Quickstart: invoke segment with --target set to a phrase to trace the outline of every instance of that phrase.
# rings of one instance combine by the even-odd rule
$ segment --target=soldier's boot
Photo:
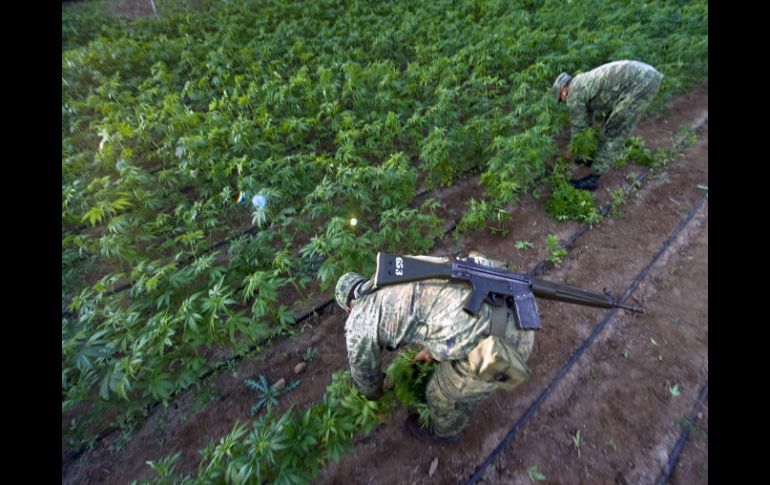
[[[405,427],[411,436],[421,442],[428,444],[433,444],[441,446],[451,447],[456,445],[462,440],[462,432],[456,435],[444,437],[436,435],[430,428],[423,428],[419,422],[419,416],[416,412],[409,415],[405,423]]]
[[[578,189],[592,191],[596,190],[598,186],[600,175],[594,174],[589,175],[579,179],[574,179],[570,180],[570,184],[574,187]]]

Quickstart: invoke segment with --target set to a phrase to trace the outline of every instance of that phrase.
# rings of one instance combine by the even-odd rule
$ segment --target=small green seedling
[[[538,465],[534,465],[536,466],[530,467],[527,471],[529,477],[533,482],[546,480],[547,477],[542,474],[538,469]]]
[[[677,384],[673,386],[669,386],[669,392],[671,395],[671,396],[675,398],[679,396],[680,394],[679,385]]]
[[[614,452],[616,452],[620,449],[619,448],[613,438],[610,438],[607,443],[607,446],[611,448]]]
[[[626,348],[623,349],[622,353],[625,359],[627,359],[630,357],[631,353],[630,349],[626,347]]]
[[[610,211],[613,216],[617,217],[621,213],[620,209],[626,198],[626,194],[623,188],[619,188],[611,192],[611,207]]]
[[[567,250],[559,245],[558,235],[551,234],[547,236],[546,244],[546,248],[549,254],[548,261],[556,265],[561,264],[563,257],[567,255]]]
[[[586,191],[577,189],[571,185],[566,181],[562,181],[555,185],[551,194],[544,206],[547,213],[555,220],[560,222],[570,220],[592,224],[596,223],[602,218],[596,207],[596,202],[592,195]]]
[[[147,465],[158,475],[158,483],[173,483],[176,474],[175,469],[178,462],[181,456],[181,452],[176,452],[157,461],[146,461]]]
[[[315,347],[311,346],[307,348],[305,355],[303,359],[306,362],[310,362],[316,358],[318,354],[318,351]]]
[[[256,413],[263,408],[270,411],[274,405],[277,406],[279,402],[280,391],[269,384],[265,376],[261,374],[258,382],[251,379],[245,379],[244,382],[249,388],[253,389],[259,393],[259,397],[256,403],[252,406],[251,411],[252,415]]]
[[[521,250],[532,249],[533,245],[530,241],[520,240],[515,243],[515,248]]]
[[[576,435],[572,437],[573,443],[575,448],[576,448],[578,455],[579,458],[580,456],[580,446],[582,442],[580,430],[577,430]]]
[[[299,386],[300,380],[297,379],[293,381],[282,390],[276,389],[274,385],[270,385],[264,375],[260,374],[258,382],[251,379],[245,379],[244,382],[249,388],[256,390],[259,394],[258,399],[251,409],[252,416],[264,408],[270,413],[273,406],[277,406],[281,397]]]
[[[122,450],[131,440],[133,436],[133,428],[120,428],[120,435],[107,447],[111,454],[115,454]]]
[[[689,126],[685,124],[680,126],[679,131],[678,129],[682,147],[684,147],[693,144],[697,139],[697,135],[695,131]]]

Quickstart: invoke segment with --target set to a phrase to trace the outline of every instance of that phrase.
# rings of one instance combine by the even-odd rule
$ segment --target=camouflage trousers
[[[500,387],[496,383],[479,380],[475,375],[467,359],[440,362],[427,385],[426,396],[432,430],[438,436],[444,437],[458,435],[466,427],[471,413],[476,406]],[[531,353],[534,341],[534,332],[513,329],[506,332],[506,342],[516,350],[524,361],[528,359]]]
[[[611,166],[622,154],[625,144],[636,125],[658,92],[663,75],[656,71],[650,70],[633,89],[622,94],[602,125],[597,150],[593,158],[593,162],[590,173],[600,175],[607,171]]]

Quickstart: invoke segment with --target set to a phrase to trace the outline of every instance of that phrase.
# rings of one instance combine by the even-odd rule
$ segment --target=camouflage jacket
[[[569,111],[572,127],[571,132],[572,136],[587,129],[591,121],[591,115],[604,120],[623,96],[634,92],[647,85],[654,79],[658,79],[663,76],[651,66],[641,62],[624,60],[605,64],[585,73],[576,75],[571,81],[566,103]]]
[[[462,308],[463,302],[472,289],[465,283],[436,279],[427,280],[384,287],[355,301],[345,326],[347,348],[352,377],[359,390],[365,395],[374,395],[382,384],[381,353],[383,347],[393,351],[410,343],[416,343],[428,349],[435,360],[462,360],[489,333],[491,321],[491,307],[483,305],[479,317],[470,316]],[[447,258],[420,257],[433,261],[446,262]],[[475,257],[480,264],[491,265],[489,260]],[[513,318],[509,315],[509,328],[514,325]]]

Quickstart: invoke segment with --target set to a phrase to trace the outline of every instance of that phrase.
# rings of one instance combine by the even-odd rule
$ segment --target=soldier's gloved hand
[[[433,362],[433,358],[428,349],[424,348],[418,353],[417,353],[413,359],[413,363],[420,361],[429,362],[427,363]]]

